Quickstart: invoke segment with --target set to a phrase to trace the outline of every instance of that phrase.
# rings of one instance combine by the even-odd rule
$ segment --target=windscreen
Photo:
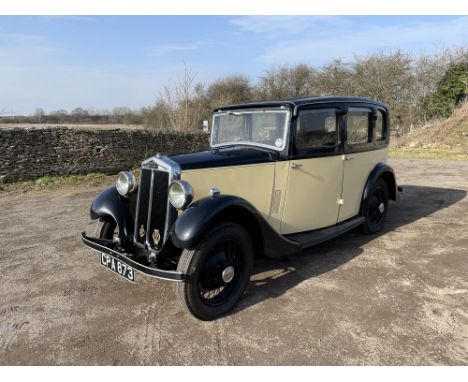
[[[255,145],[259,146],[270,147],[276,150],[283,150],[285,146],[289,112],[286,110],[274,110],[268,109],[266,110],[234,111],[218,113],[214,114],[211,145],[215,147],[224,145],[239,144]]]

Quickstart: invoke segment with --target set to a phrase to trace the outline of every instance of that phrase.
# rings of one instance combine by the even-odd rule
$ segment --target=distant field
[[[75,129],[144,129],[144,125],[136,125],[114,124],[0,124],[0,128],[44,128],[65,127]]]

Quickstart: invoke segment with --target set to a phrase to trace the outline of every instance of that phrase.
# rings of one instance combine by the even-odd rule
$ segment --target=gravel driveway
[[[391,203],[385,233],[368,237],[354,231],[300,254],[280,261],[262,260],[257,263],[248,292],[231,315],[212,322],[200,322],[188,315],[175,301],[175,284],[139,276],[137,285],[130,284],[99,265],[99,255],[83,246],[79,239],[80,230],[90,227],[89,207],[92,200],[106,185],[91,182],[38,191],[13,191],[0,193],[3,211],[0,217],[0,364],[72,364],[77,365],[102,364],[210,364],[269,364],[352,364],[468,364],[468,165],[467,161],[390,160],[404,191],[400,204]]]

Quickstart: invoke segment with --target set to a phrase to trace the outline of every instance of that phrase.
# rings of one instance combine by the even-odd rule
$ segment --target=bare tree
[[[301,64],[291,67],[286,66],[271,68],[264,76],[260,77],[260,81],[256,89],[256,94],[258,98],[265,99],[269,98],[278,99],[290,97],[309,96],[313,91],[313,78],[315,74],[315,70],[311,67],[305,64]]]
[[[462,62],[468,62],[468,47],[463,46],[458,48],[447,49],[415,57],[409,53],[398,50],[376,52],[366,56],[358,56],[347,62],[340,58],[335,59],[321,67],[313,67],[306,64],[274,67],[260,77],[257,84],[252,84],[247,77],[237,74],[218,79],[207,87],[203,84],[195,82],[196,75],[185,67],[183,77],[167,85],[161,93],[157,103],[154,107],[144,111],[144,118],[147,125],[175,130],[187,130],[198,129],[202,120],[208,118],[212,110],[222,105],[260,99],[274,99],[318,95],[340,95],[363,96],[382,101],[390,106],[393,127],[400,126],[403,131],[414,126],[422,125],[427,118],[423,107],[423,101],[437,89],[437,85],[449,67]]]
[[[203,104],[199,101],[204,91],[204,85],[200,83],[195,84],[196,75],[189,69],[185,66],[183,77],[175,81],[171,84],[164,86],[159,102],[161,110],[161,104],[164,104],[164,108],[167,115],[167,121],[171,130],[179,131],[182,130],[194,130],[196,126],[200,125],[204,115]]]
[[[318,70],[318,74],[314,77],[312,85],[317,95],[354,95],[355,91],[351,86],[351,82],[353,74],[350,64],[346,63],[341,59],[336,59]]]
[[[37,121],[40,125],[42,123],[43,117],[44,117],[46,113],[45,112],[42,108],[36,108],[35,113],[34,111],[34,115],[37,119]]]
[[[210,84],[204,93],[205,102],[209,109],[214,109],[225,105],[249,101],[252,97],[252,86],[249,79],[243,75],[231,75],[217,80]],[[203,92],[199,92],[200,95]]]

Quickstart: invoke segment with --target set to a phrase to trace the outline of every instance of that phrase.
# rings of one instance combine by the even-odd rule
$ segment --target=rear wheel
[[[378,232],[383,228],[388,209],[389,194],[387,184],[384,179],[380,178],[374,183],[368,199],[365,203],[363,211],[363,214],[367,221],[361,226],[364,233],[370,234]]]
[[[177,284],[177,292],[180,302],[196,317],[202,320],[212,320],[226,313],[232,309],[241,297],[249,282],[252,270],[253,256],[253,247],[249,235],[241,226],[231,223],[224,223],[209,231],[199,245],[193,250],[184,250],[179,261],[177,270],[186,274],[188,279]]]

